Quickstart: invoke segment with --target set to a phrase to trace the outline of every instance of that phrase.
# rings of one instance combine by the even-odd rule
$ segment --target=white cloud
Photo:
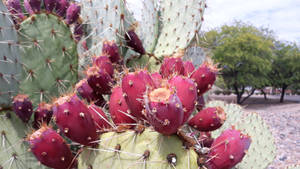
[[[274,30],[279,39],[284,40],[300,42],[300,0],[207,0],[208,7],[204,14],[205,21],[203,25],[203,30],[208,30],[212,28],[218,27],[226,23],[226,24],[231,23],[235,20],[239,20],[251,23],[258,27],[262,26]]]

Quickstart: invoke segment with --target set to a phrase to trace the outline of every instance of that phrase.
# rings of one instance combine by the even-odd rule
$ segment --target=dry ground
[[[258,112],[269,125],[272,132],[275,138],[276,142],[277,150],[277,154],[276,158],[272,164],[267,169],[284,169],[287,165],[292,164],[299,164],[300,160],[300,96],[287,96],[285,103],[279,103],[279,96],[268,96],[268,100],[264,100],[263,96],[256,96],[256,95],[249,98],[242,106],[245,107],[245,110],[251,112]],[[235,95],[225,96],[221,95],[217,96],[214,95],[210,98],[218,100],[223,100],[230,103],[235,102]]]

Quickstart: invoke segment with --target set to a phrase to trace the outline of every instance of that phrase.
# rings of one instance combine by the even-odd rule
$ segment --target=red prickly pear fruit
[[[81,144],[89,146],[90,145],[94,145],[93,142],[97,140],[98,136],[96,130],[96,126],[93,119],[91,114],[88,108],[75,94],[72,94],[67,96],[61,97],[56,100],[53,105],[53,114],[57,125],[62,132],[69,138],[73,141]]]
[[[113,121],[116,125],[123,125],[136,123],[136,122],[132,116],[130,115],[130,111],[123,95],[125,95],[124,94],[121,87],[115,87],[112,91],[112,93],[110,97],[109,106],[109,110],[111,117]]]
[[[24,0],[24,7],[27,12],[31,15],[35,13],[34,12],[31,7],[29,3],[29,0]]]
[[[66,22],[67,24],[71,24],[75,23],[75,22],[79,17],[81,9],[81,7],[75,3],[71,3],[71,4],[68,8],[66,12]]]
[[[54,10],[57,4],[57,0],[44,0],[44,4],[45,8],[48,12],[52,12],[53,10],[53,8]]]
[[[184,75],[188,77],[194,72],[195,68],[192,62],[190,61],[186,61],[182,64],[184,65]]]
[[[162,79],[163,80],[161,75],[157,72],[154,73],[153,74],[152,72],[151,77],[154,83],[156,88],[160,88],[162,83]]]
[[[180,100],[182,104],[184,113],[183,123],[185,123],[188,119],[195,108],[195,105],[197,97],[197,89],[195,84],[194,81],[188,78],[186,78],[182,76],[174,76],[173,78],[169,80],[169,84],[176,89],[176,93]]]
[[[200,132],[200,136],[199,134],[198,140],[202,146],[203,145],[205,147],[209,147],[207,148],[211,147],[212,144],[214,140],[211,136],[211,133],[209,132]]]
[[[198,95],[202,95],[203,94],[211,88],[214,83],[216,79],[217,71],[216,67],[207,62],[204,62],[191,76],[192,79],[197,83]]]
[[[137,34],[136,34],[134,29],[130,29],[125,35],[126,44],[136,52],[142,55],[146,54],[146,53],[141,40],[139,38]]]
[[[76,84],[75,88],[78,93],[79,93],[81,97],[85,99],[89,102],[96,100],[96,97],[93,90],[89,85],[87,81],[87,79],[83,79],[81,80]]]
[[[16,114],[24,123],[28,123],[28,122],[30,119],[33,112],[33,108],[32,103],[29,99],[27,95],[20,94],[16,96],[15,96],[13,100],[13,109]]]
[[[190,120],[189,120],[188,124],[193,127],[200,131],[204,131],[204,132],[216,130],[216,129],[220,128],[226,119],[226,115],[224,111],[221,107],[209,107],[205,109],[204,109],[199,112]]]
[[[104,54],[100,55],[102,56],[97,56],[93,57],[93,64],[99,68],[100,69],[104,70],[112,77],[113,77],[114,69],[114,68],[109,58]]]
[[[203,96],[201,95],[202,96],[198,96],[196,106],[197,110],[200,111],[203,109],[205,105],[205,101]]]
[[[100,94],[109,94],[111,93],[112,79],[110,75],[103,69],[99,69],[99,68],[95,66],[91,66],[93,67],[88,68],[87,73],[87,81],[90,86],[94,91],[97,95]]]
[[[223,131],[221,135],[217,138],[214,141],[211,147],[212,147],[209,156],[212,159],[208,161],[207,167],[208,165],[210,169],[229,169],[233,167],[238,163],[241,162],[246,152],[249,148],[251,141],[250,137],[246,135],[243,135],[240,131],[232,129],[228,129],[224,131]]]
[[[34,118],[33,127],[36,129],[40,128],[41,125],[45,123],[46,124],[48,124],[49,123],[51,119],[53,114],[52,107],[51,105],[43,102],[39,104],[37,109],[34,113]]]
[[[182,105],[179,98],[178,97],[175,93],[175,91],[173,91],[167,88],[158,88],[145,95],[145,99],[146,115],[147,119],[152,126],[153,126],[155,130],[165,135],[170,135],[176,133],[178,129],[182,124],[184,115]]]
[[[96,126],[98,130],[101,130],[111,128],[111,125],[110,125],[107,117],[101,108],[93,104],[91,105],[89,105],[88,108],[89,109],[92,116],[94,120]]]
[[[21,7],[20,0],[7,0],[6,3],[6,5],[9,11],[17,20],[24,19],[24,15]]]
[[[120,63],[120,56],[118,47],[114,40],[110,41],[105,40],[103,43],[102,52],[108,55],[110,60],[111,60],[112,63]]]
[[[141,118],[145,118],[144,114],[142,112],[144,108],[143,104],[144,106],[143,96],[145,93],[147,88],[153,88],[155,85],[151,77],[147,71],[143,70],[142,71],[138,71],[130,73],[129,73],[123,77],[122,82],[122,90],[125,94],[124,97],[129,108],[133,116],[139,119]]]
[[[24,4],[28,4],[25,6],[25,8],[29,14],[36,13],[40,12],[41,8],[41,0],[24,0]],[[30,8],[27,10],[26,6]]]
[[[87,102],[91,103],[90,102],[94,101],[94,104],[98,106],[102,107],[107,103],[101,94],[96,94],[93,90],[89,85],[87,81],[87,79],[83,79],[77,83],[75,87],[76,90],[82,98],[84,98]]]
[[[36,131],[32,134],[27,137],[27,141],[29,142],[31,151],[35,156],[42,164],[52,168],[59,169],[69,169],[76,166],[77,165],[77,161],[73,155],[69,147],[65,142],[64,139],[51,128],[45,125],[40,128],[40,129]]]
[[[172,76],[173,75],[184,75],[184,69],[183,62],[181,58],[169,57],[165,57],[162,64],[160,68],[160,72],[163,78],[168,78]]]
[[[80,41],[81,39],[84,34],[83,25],[79,23],[76,23],[74,27],[74,32],[73,32],[75,40]]]
[[[64,17],[65,17],[67,9],[68,9],[69,5],[70,5],[68,0],[58,0],[57,3],[56,8],[56,12],[59,16]]]

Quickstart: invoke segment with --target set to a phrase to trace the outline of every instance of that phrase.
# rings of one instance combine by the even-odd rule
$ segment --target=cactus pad
[[[103,168],[134,169],[156,169],[181,168],[192,169],[197,168],[197,154],[191,149],[185,149],[182,145],[181,140],[176,136],[164,136],[150,129],[145,129],[145,131],[139,134],[134,131],[128,131],[121,133],[110,132],[102,135],[100,144],[98,148],[91,150],[86,150],[79,156],[79,168],[95,168],[99,167]]]
[[[0,139],[1,143],[0,148],[0,168],[7,169],[46,169],[47,167],[42,166],[36,159],[32,154],[32,153],[28,151],[29,147],[24,140],[28,131],[28,129],[20,119],[12,112],[0,112]]]
[[[68,26],[59,18],[51,14],[42,14],[44,13],[31,16],[20,24],[20,28],[19,32],[20,36],[20,42],[22,47],[21,56],[21,60],[23,65],[22,80],[20,83],[21,92],[29,95],[33,102],[37,103],[41,101],[49,101],[52,97],[56,97],[63,92],[67,91],[77,80],[78,55],[77,54],[76,44],[72,36],[72,34]]]
[[[18,79],[20,75],[21,70],[21,66],[19,62],[19,52],[17,44],[17,36],[15,28],[13,26],[13,21],[9,15],[7,10],[2,1],[0,1],[0,57],[0,109],[7,107],[11,104],[11,97],[17,94],[18,86]]]
[[[205,0],[193,0],[189,1],[173,0],[165,0],[161,2],[161,11],[162,29],[155,49],[154,54],[158,57],[166,55],[170,55],[175,52],[179,49],[183,49],[187,47],[194,38],[200,29],[203,19],[203,15],[205,7]]]

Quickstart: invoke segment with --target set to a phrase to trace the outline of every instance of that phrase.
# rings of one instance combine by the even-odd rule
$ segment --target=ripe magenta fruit
[[[121,61],[118,47],[114,40],[110,41],[105,40],[103,43],[102,50],[103,53],[108,55],[109,58],[112,63],[120,63],[120,61]]]
[[[110,75],[103,69],[101,69],[95,66],[91,66],[93,67],[88,68],[87,73],[87,81],[90,86],[97,95],[100,94],[109,94],[111,93],[112,79]]]
[[[207,62],[204,62],[191,76],[191,77],[197,84],[198,93],[199,97],[201,95],[210,89],[214,83],[216,79],[217,71],[216,67]]]
[[[182,59],[179,56],[178,58],[172,57],[165,57],[162,64],[160,68],[160,74],[161,74],[163,78],[168,78],[174,75],[184,75],[184,68]]]
[[[18,20],[21,19],[21,20],[24,19],[24,15],[21,7],[20,0],[7,0],[6,3],[6,5],[10,13],[14,15],[12,16]]]
[[[190,61],[186,61],[183,63],[184,67],[184,75],[188,77],[192,74],[195,69],[195,68],[192,62]]]
[[[66,14],[66,12],[69,6],[70,5],[68,0],[57,0],[56,11],[56,12],[59,16],[64,17]]]
[[[162,84],[162,76],[157,72],[154,73],[153,74],[152,72],[151,77],[154,83],[156,88],[160,88]]]
[[[87,79],[83,79],[77,83],[75,87],[76,91],[80,94],[81,97],[85,99],[89,102],[96,100],[96,96],[93,90],[89,85],[87,81]]]
[[[113,121],[116,125],[123,125],[136,123],[133,116],[131,114],[130,116],[130,111],[123,95],[122,88],[120,87],[115,87],[112,92],[109,103],[109,110],[111,117]]]
[[[96,132],[96,127],[94,121],[90,112],[86,105],[74,94],[73,94],[58,98],[54,103],[53,106],[53,111],[56,123],[60,130],[68,137],[73,141],[77,142],[84,145],[93,145],[92,142],[97,140],[98,136]]]
[[[135,32],[134,29],[130,29],[125,35],[125,38],[127,46],[131,47],[134,51],[142,55],[144,55],[146,53],[141,40],[140,40],[138,36]]]
[[[53,114],[52,107],[51,105],[43,102],[39,104],[38,107],[34,113],[34,118],[33,127],[36,129],[40,128],[40,127],[43,123],[47,124],[49,123],[51,119]]]
[[[242,160],[251,143],[251,139],[247,135],[243,135],[240,131],[232,129],[228,129],[224,131],[223,131],[221,135],[213,142],[211,150],[208,156],[212,158],[208,163],[209,168],[214,169],[229,169],[233,167]]]
[[[153,88],[155,85],[151,77],[148,73],[147,71],[143,70],[139,71],[135,72],[129,73],[123,77],[122,82],[122,90],[125,94],[125,99],[128,106],[134,117],[140,118],[144,118],[142,111],[144,109],[143,104],[144,106],[143,96],[145,93],[147,88]]]
[[[49,167],[57,169],[69,169],[76,165],[77,161],[72,154],[70,149],[68,145],[65,143],[64,139],[51,128],[45,125],[40,128],[40,129],[36,131],[32,134],[27,137],[27,141],[29,142],[31,151],[34,154],[38,161],[39,161],[43,164]]]
[[[91,105],[88,106],[88,107],[93,118],[96,126],[98,130],[101,130],[111,128],[111,125],[110,125],[107,117],[101,108],[93,104]]]
[[[55,7],[56,7],[57,1],[58,0],[43,0],[44,2],[45,9],[49,12],[52,12]]]
[[[24,4],[25,8],[29,14],[37,13],[40,12],[41,6],[41,0],[24,0]]]
[[[165,135],[170,135],[176,133],[178,129],[182,124],[184,115],[182,105],[179,98],[178,97],[173,90],[166,88],[158,88],[145,95],[145,99],[146,115],[147,119],[152,126],[153,126],[155,130]]]
[[[106,55],[107,54],[101,54],[103,55],[93,57],[93,64],[97,66],[100,69],[104,70],[112,77],[113,77],[114,69],[112,64],[110,60]]]
[[[29,99],[27,95],[20,94],[16,96],[15,96],[13,100],[13,109],[16,114],[24,123],[28,123],[33,112],[32,103]]]
[[[197,89],[195,84],[194,81],[188,78],[186,78],[182,76],[174,76],[173,78],[169,80],[169,84],[176,89],[176,93],[180,100],[182,104],[184,113],[183,123],[185,123],[188,119],[193,111],[195,107],[197,96]]]
[[[189,120],[188,124],[193,127],[200,131],[204,131],[206,132],[215,130],[222,126],[222,125],[226,119],[226,115],[224,111],[221,107],[209,107],[205,109],[204,109],[196,114],[191,120]]]
[[[71,3],[69,7],[67,8],[66,15],[66,20],[67,24],[71,24],[75,23],[75,22],[79,17],[81,9],[81,7],[75,3]]]

